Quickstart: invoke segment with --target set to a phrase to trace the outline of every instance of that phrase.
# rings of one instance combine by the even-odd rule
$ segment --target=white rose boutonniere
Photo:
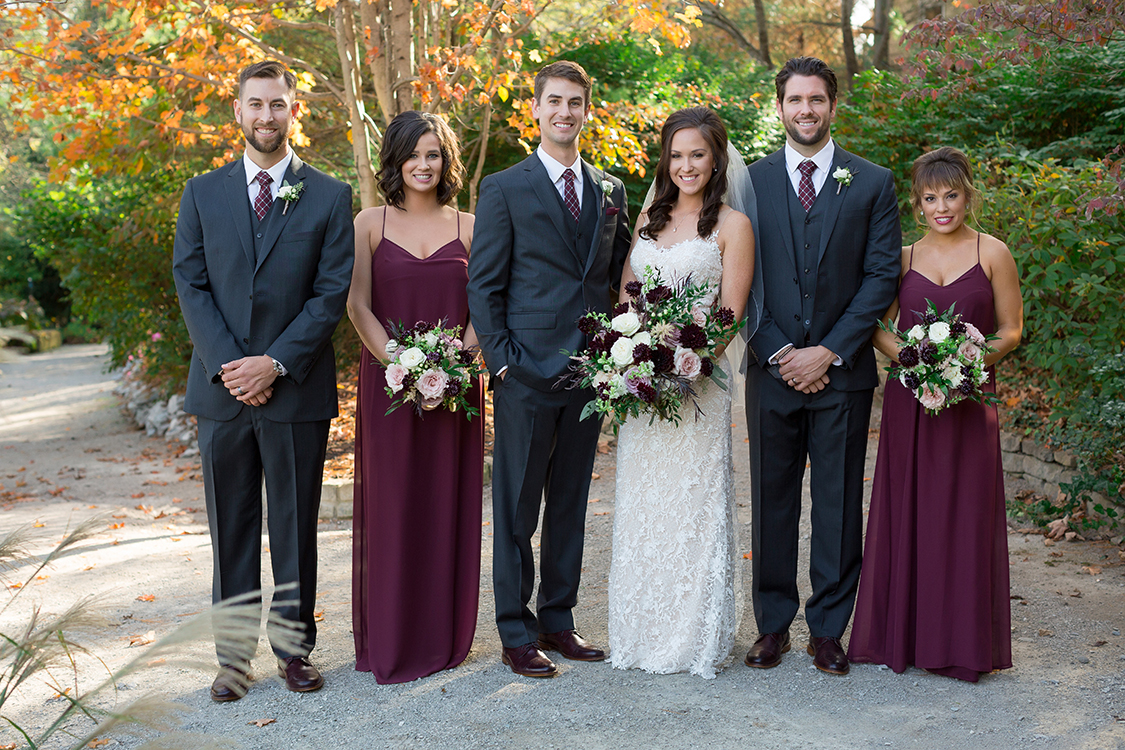
[[[291,203],[297,202],[303,192],[305,186],[303,182],[299,182],[293,185],[283,181],[282,185],[278,193],[278,197],[286,202],[282,214],[286,213]]]
[[[837,195],[843,186],[850,186],[854,175],[848,168],[843,167],[839,167],[832,173],[832,177],[837,181]]]
[[[607,179],[601,179],[600,186],[606,198],[608,199],[611,197],[613,189],[613,183]]]

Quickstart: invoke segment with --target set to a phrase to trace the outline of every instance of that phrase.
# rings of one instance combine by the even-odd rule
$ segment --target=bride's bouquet
[[[484,373],[477,361],[478,347],[466,347],[460,337],[462,327],[446,328],[444,319],[435,324],[420,322],[408,328],[400,323],[389,325],[389,332],[392,337],[385,346],[386,355],[392,359],[385,367],[386,391],[394,400],[385,414],[390,414],[404,404],[411,404],[416,414],[442,407],[454,412],[462,410],[469,420],[480,412],[469,404],[466,395],[473,379]]]
[[[693,283],[690,277],[665,283],[653,267],[645,267],[642,281],[631,281],[624,288],[630,300],[615,306],[613,318],[591,311],[578,320],[578,327],[591,341],[586,351],[570,354],[572,372],[562,378],[568,383],[593,388],[597,396],[583,408],[582,420],[595,413],[612,415],[619,421],[644,414],[678,424],[684,404],[689,401],[698,410],[695,387],[704,378],[709,378],[725,390],[726,373],[716,365],[715,351],[718,345],[729,341],[743,325],[728,308],[717,308],[704,302],[715,290],[712,283]]]
[[[927,300],[927,310],[919,315],[922,322],[902,333],[894,324],[887,325],[880,321],[880,327],[905,341],[899,352],[899,362],[886,367],[890,377],[897,379],[910,390],[931,416],[956,403],[969,399],[988,405],[998,403],[996,394],[981,389],[989,378],[984,363],[986,354],[995,350],[986,343],[1000,338],[994,335],[985,336],[972,324],[962,320],[960,315],[954,313],[954,305],[939,315],[933,301]]]

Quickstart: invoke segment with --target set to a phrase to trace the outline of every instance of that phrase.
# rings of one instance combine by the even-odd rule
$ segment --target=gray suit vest
[[[824,221],[825,206],[827,201],[816,199],[809,211],[805,212],[795,192],[791,189],[786,191],[790,222],[794,245],[796,267],[795,272],[801,297],[801,321],[805,335],[802,346],[808,346],[814,343],[810,339],[810,333],[815,307],[815,298],[819,247]],[[822,190],[827,189],[827,184]]]

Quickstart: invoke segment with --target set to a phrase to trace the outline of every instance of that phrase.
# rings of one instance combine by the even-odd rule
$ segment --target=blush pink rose
[[[388,364],[385,374],[387,385],[396,393],[402,390],[404,378],[408,373],[408,369],[402,365],[397,363]]]
[[[424,399],[429,400],[439,399],[443,396],[445,388],[448,382],[448,375],[443,371],[429,369],[422,373],[417,382],[417,389],[419,393]]]
[[[674,359],[674,366],[676,374],[686,378],[692,380],[698,377],[701,371],[702,365],[701,358],[693,350],[679,347],[675,350]]]
[[[694,323],[703,328],[707,322],[707,309],[703,307],[698,306],[691,309],[691,316]]]
[[[973,342],[979,346],[984,346],[986,342],[984,335],[972,323],[965,322],[966,333]]]
[[[958,349],[958,356],[967,362],[976,362],[982,356],[982,352],[979,346],[973,340],[966,340]]]
[[[933,388],[927,384],[922,386],[921,392],[918,399],[924,408],[932,410],[940,409],[945,403],[946,399],[943,392]]]

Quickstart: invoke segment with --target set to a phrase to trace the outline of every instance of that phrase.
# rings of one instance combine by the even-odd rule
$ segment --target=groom
[[[581,571],[586,507],[600,419],[579,420],[583,407],[592,397],[590,390],[555,387],[570,365],[567,353],[583,349],[587,342],[575,323],[587,310],[610,312],[612,286],[618,285],[631,239],[623,183],[581,161],[577,140],[590,112],[590,79],[579,64],[563,60],[546,65],[535,77],[532,114],[540,126],[541,142],[536,152],[519,164],[482,181],[469,268],[468,294],[471,317],[490,371],[494,398],[495,437],[493,485],[494,539],[493,579],[497,623],[503,647],[502,661],[517,674],[533,677],[554,677],[558,668],[542,651],[555,650],[572,660],[600,661],[605,652],[589,644],[576,632],[571,610],[576,604]],[[541,501],[544,509],[540,548],[540,578],[536,613],[528,606],[535,578],[532,538],[538,524]]]
[[[320,688],[324,679],[307,658],[315,643],[316,537],[322,474],[330,420],[337,414],[335,366],[331,337],[345,309],[354,254],[350,187],[305,164],[289,149],[288,134],[298,110],[295,75],[279,63],[265,60],[242,71],[233,115],[244,133],[246,148],[243,158],[188,181],[181,202],[174,245],[173,272],[183,316],[194,346],[184,408],[197,417],[208,518],[214,555],[213,599],[215,603],[260,589],[263,476],[266,488],[271,559],[276,586],[294,585],[292,593],[275,595],[274,612],[303,628],[303,641],[295,652],[274,648],[288,689],[302,693]],[[245,694],[249,680],[247,656],[219,653],[222,668],[210,691],[214,701],[235,701]]]
[[[831,139],[831,124],[836,115],[837,83],[832,69],[814,57],[791,58],[776,76],[777,110],[786,132],[786,146],[748,167],[757,198],[760,267],[765,299],[761,324],[749,342],[759,363],[747,368],[746,401],[752,473],[753,606],[759,634],[744,663],[755,668],[775,667],[790,648],[789,629],[800,605],[796,580],[802,481],[807,459],[811,466],[811,596],[805,603],[805,617],[811,637],[807,649],[820,671],[845,675],[850,667],[840,640],[851,616],[858,582],[862,548],[862,495],[868,424],[873,392],[878,380],[870,339],[879,320],[896,296],[901,252],[898,206],[891,172],[843,150]]]

